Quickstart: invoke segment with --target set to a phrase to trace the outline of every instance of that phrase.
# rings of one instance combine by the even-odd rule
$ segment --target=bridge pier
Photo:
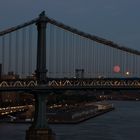
[[[26,140],[55,140],[55,134],[51,129],[50,127],[49,129],[48,123],[47,114],[46,110],[47,112],[46,103],[46,92],[44,91],[45,92],[41,92],[37,91],[40,93],[34,92],[35,96],[35,108],[34,121],[27,131],[26,132]]]
[[[53,140],[55,139],[55,135],[49,127],[48,125],[47,114],[46,101],[46,97],[47,91],[42,91],[36,90],[31,92],[35,95],[35,110],[34,121],[30,128],[26,131],[26,140]],[[39,15],[39,19],[37,23],[36,22],[38,32],[37,55],[37,63],[36,72],[36,76],[38,83],[39,86],[42,86],[46,81],[46,44],[46,28],[47,20],[45,14],[45,12],[43,12]]]

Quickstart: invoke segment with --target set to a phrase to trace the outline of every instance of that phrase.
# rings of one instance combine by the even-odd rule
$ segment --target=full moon
[[[119,73],[120,71],[120,67],[121,66],[118,65],[114,66],[113,70],[115,73]]]

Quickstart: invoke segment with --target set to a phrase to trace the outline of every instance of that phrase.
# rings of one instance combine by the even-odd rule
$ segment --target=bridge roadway
[[[1,80],[0,83],[0,91],[27,91],[29,92],[35,90],[45,90],[49,91],[56,90],[85,90],[89,89],[106,90],[128,90],[136,90],[140,89],[140,78],[100,78],[102,79],[96,78],[84,78],[80,79],[72,78],[57,78],[55,79],[51,78],[47,78],[43,85],[39,85],[37,81],[38,80],[28,79],[23,79],[5,80]]]

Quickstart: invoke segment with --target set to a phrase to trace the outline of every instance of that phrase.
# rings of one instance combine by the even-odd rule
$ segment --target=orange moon
[[[120,67],[121,66],[118,65],[114,66],[113,70],[115,73],[119,73],[120,71]]]

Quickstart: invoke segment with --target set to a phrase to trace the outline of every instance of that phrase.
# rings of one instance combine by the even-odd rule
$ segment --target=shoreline
[[[48,123],[51,124],[77,124],[85,121],[90,119],[104,114],[114,110],[115,109],[113,105],[108,103],[96,103],[84,106],[76,107],[73,109],[71,108],[67,110],[63,110],[63,108],[59,109],[52,110],[48,112]],[[29,117],[29,119],[24,119],[4,120],[0,120],[0,123],[32,123],[32,121]]]
[[[82,117],[77,120],[61,121],[60,121],[56,122],[58,121],[53,122],[53,121],[48,123],[53,124],[78,124],[88,120],[96,117],[102,115],[111,111],[115,110],[115,108],[111,108],[109,109],[103,110],[95,113],[93,114],[87,115]]]

